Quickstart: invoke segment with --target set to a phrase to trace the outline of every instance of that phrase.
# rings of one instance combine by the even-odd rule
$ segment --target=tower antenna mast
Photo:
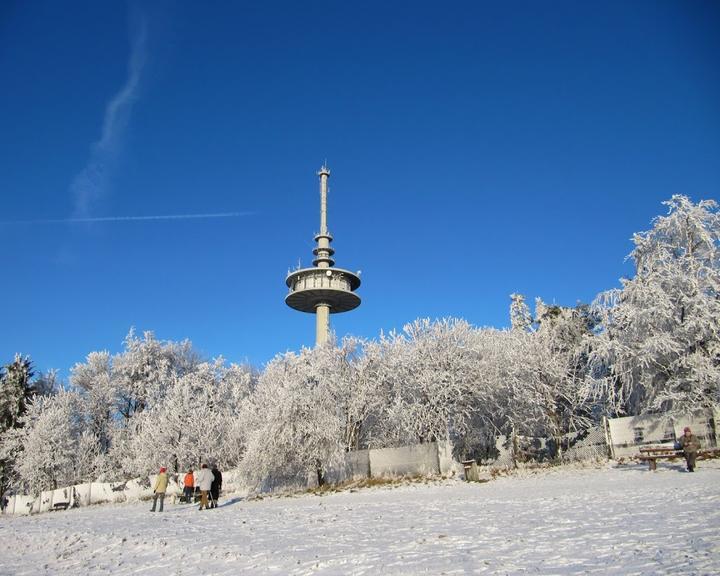
[[[329,340],[329,315],[349,311],[359,306],[361,301],[355,290],[361,285],[359,276],[347,270],[334,267],[334,250],[330,245],[333,239],[327,227],[327,200],[330,171],[326,160],[318,173],[320,184],[320,231],[315,237],[316,246],[313,251],[314,256],[313,267],[295,270],[286,276],[286,284],[289,290],[284,302],[291,308],[316,315],[316,345],[321,346]]]

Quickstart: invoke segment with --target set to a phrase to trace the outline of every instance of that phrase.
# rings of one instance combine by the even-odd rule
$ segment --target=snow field
[[[26,517],[4,518],[0,525],[6,547],[0,562],[0,575],[74,574],[153,574],[182,575],[293,574],[577,574],[720,574],[720,461],[704,461],[696,474],[685,473],[679,464],[660,464],[654,474],[642,465],[610,466],[596,469],[558,468],[476,484],[455,481],[369,489],[318,496],[275,497],[262,500],[224,499],[219,509],[199,512],[194,506],[167,503],[164,513],[149,513],[150,503],[115,504]]]

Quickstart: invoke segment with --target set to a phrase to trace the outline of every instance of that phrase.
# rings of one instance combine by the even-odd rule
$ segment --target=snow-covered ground
[[[235,575],[242,574],[625,574],[720,574],[720,461],[705,461],[694,474],[684,472],[679,464],[660,464],[655,474],[640,465],[620,466],[612,464],[600,469],[565,468],[502,478],[481,485],[452,481],[370,489],[320,496],[310,495],[249,501],[228,497],[218,509],[200,512],[193,506],[168,504],[164,513],[151,513],[147,502],[97,506],[29,517],[1,518],[0,532],[4,546],[0,559],[0,575],[71,574]]]

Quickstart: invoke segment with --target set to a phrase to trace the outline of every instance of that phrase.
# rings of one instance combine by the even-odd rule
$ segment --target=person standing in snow
[[[203,463],[197,478],[197,484],[200,486],[201,498],[199,510],[207,509],[209,508],[208,501],[208,494],[211,490],[213,479],[213,475],[210,469],[208,469],[207,464]]]
[[[193,470],[189,469],[184,478],[183,485],[183,490],[186,503],[193,503],[194,487],[194,477]]]
[[[687,470],[690,472],[694,472],[696,459],[698,451],[700,448],[700,444],[696,437],[692,433],[690,427],[685,427],[683,436],[679,440],[680,447],[683,449],[687,465]]]
[[[156,505],[159,498],[159,512],[163,511],[164,498],[168,483],[168,478],[165,467],[161,467],[154,486],[154,492],[153,505],[151,509],[152,513],[156,511]]]
[[[222,475],[218,468],[216,464],[214,464],[211,471],[213,475],[213,481],[211,487],[211,496],[212,500],[211,505],[212,508],[216,508],[222,486]]]

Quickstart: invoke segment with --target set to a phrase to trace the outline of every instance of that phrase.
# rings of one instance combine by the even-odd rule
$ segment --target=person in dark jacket
[[[211,487],[211,495],[212,499],[211,506],[214,508],[218,506],[218,501],[220,493],[222,486],[222,474],[214,463],[212,468],[213,480]]]
[[[690,472],[694,472],[697,454],[700,448],[700,444],[696,437],[692,433],[690,427],[685,427],[683,436],[680,437],[679,442],[680,446],[683,450],[687,465],[687,470]]]

